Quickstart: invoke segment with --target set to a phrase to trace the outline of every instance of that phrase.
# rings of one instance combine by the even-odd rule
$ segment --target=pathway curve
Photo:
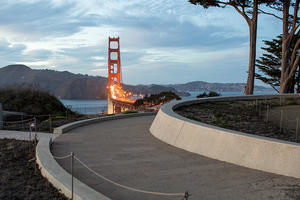
[[[300,180],[292,178],[250,169],[208,158],[179,149],[166,144],[153,137],[149,132],[149,128],[155,116],[146,116],[144,117],[138,117],[107,121],[79,128],[56,138],[52,146],[52,153],[56,156],[62,156],[74,152],[77,157],[98,173],[103,175],[119,183],[129,186],[145,190],[174,193],[188,191],[192,194],[190,200],[201,200],[205,199],[214,200],[220,199],[224,200],[229,199],[235,200],[246,199],[295,199],[300,197]],[[95,176],[77,162],[75,162],[75,177],[98,191],[114,200],[180,200],[180,197],[166,197],[143,194],[126,190],[113,185]],[[58,160],[61,166],[70,172],[70,159],[66,160]]]

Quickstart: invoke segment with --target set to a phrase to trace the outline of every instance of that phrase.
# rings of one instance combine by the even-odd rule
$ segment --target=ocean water
[[[80,100],[64,99],[60,99],[60,100],[64,105],[72,110],[77,112],[81,114],[98,114],[103,112],[107,112],[107,100]]]
[[[60,99],[61,102],[66,106],[72,110],[82,114],[98,114],[100,113],[107,112],[107,100],[80,100],[64,99]],[[202,91],[196,91],[198,92],[192,91],[188,91],[191,95],[187,97],[182,97],[182,99],[189,99],[196,98],[196,96],[204,92]],[[240,96],[244,94],[241,92],[221,92],[222,97],[223,96]],[[274,91],[268,91],[266,92],[255,92],[254,94],[260,95],[267,94],[278,94]]]

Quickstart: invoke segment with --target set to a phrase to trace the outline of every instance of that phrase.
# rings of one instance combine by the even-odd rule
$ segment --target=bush
[[[197,98],[214,97],[217,96],[221,96],[221,94],[213,91],[210,91],[208,94],[205,92],[201,94],[198,95]]]
[[[51,95],[47,92],[36,89],[28,88],[7,88],[5,89],[0,89],[0,101],[3,105],[3,109],[9,111],[19,112],[23,112],[29,115],[49,115],[47,114],[56,115],[65,115],[66,111],[72,115],[77,114],[65,107],[55,96]]]
[[[138,99],[134,104],[134,106],[139,107],[137,106],[148,105],[153,106],[166,103],[174,99],[178,100],[182,100],[181,99],[178,95],[173,92],[169,91],[170,92],[162,92],[158,94],[151,94],[150,96],[146,95],[143,99]]]
[[[138,111],[133,110],[130,110],[122,112],[122,114],[127,114],[138,113]]]

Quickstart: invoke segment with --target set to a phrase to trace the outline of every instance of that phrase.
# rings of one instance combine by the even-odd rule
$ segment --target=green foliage
[[[170,91],[166,92],[162,92],[158,94],[151,94],[150,96],[146,95],[143,99],[138,99],[134,104],[134,106],[139,107],[137,106],[148,105],[153,106],[166,103],[174,99],[179,100],[181,99],[178,95]]]
[[[213,91],[211,91],[207,94],[206,92],[203,93],[198,95],[197,98],[201,98],[212,97],[221,96],[221,94]]]
[[[133,110],[129,110],[121,113],[123,114],[127,114],[138,113],[138,111]]]
[[[75,115],[75,113],[69,109],[64,106],[55,96],[53,96],[46,92],[35,89],[29,88],[9,88],[5,89],[0,89],[0,101],[3,105],[3,109],[5,110],[19,112],[23,112],[29,115],[47,115],[49,114],[54,115],[63,115],[67,112],[72,115]]]
[[[296,101],[292,100],[288,101],[287,100],[286,105],[298,105],[298,103]]]
[[[43,122],[47,122],[46,123],[50,121],[51,120],[52,121],[66,119],[66,117],[64,116],[56,116],[52,117],[51,115],[51,117],[43,121]]]
[[[138,107],[144,104],[144,100],[142,99],[137,99],[134,103],[133,105],[136,107]]]
[[[265,52],[260,58],[256,60],[256,67],[260,70],[258,71],[260,72],[255,74],[256,79],[258,79],[265,83],[269,85],[275,90],[278,92],[277,86],[280,86],[281,69],[282,49],[282,37],[277,35],[276,39],[269,41],[264,40],[265,47],[260,48]],[[299,70],[298,70],[295,75],[293,83],[289,89],[290,92],[294,92],[294,88],[296,83],[298,85],[300,81],[299,76]],[[292,43],[290,50],[289,50],[291,54],[291,52],[295,46],[296,40],[292,40],[293,45]]]
[[[199,5],[203,7],[204,8],[215,7],[219,7],[224,8],[222,7],[230,6],[241,9],[242,12],[245,12],[245,14],[252,14],[253,1],[249,0],[222,0],[224,1],[216,0],[189,0],[190,3],[195,5]],[[274,0],[258,0],[257,3],[258,4],[268,4]]]

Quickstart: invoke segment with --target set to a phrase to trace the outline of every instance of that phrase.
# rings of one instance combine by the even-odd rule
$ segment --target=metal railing
[[[74,159],[89,171],[97,177],[101,178],[101,179],[114,185],[121,188],[135,192],[153,195],[164,196],[173,196],[182,197],[183,200],[188,200],[190,196],[191,196],[189,192],[187,191],[183,193],[168,193],[160,192],[150,191],[139,189],[121,184],[110,179],[97,172],[90,167],[82,161],[76,156],[75,156],[73,152],[70,153],[70,154],[63,156],[54,156],[52,157],[59,160],[63,159],[70,158],[71,179],[71,199],[73,200],[74,194]]]

